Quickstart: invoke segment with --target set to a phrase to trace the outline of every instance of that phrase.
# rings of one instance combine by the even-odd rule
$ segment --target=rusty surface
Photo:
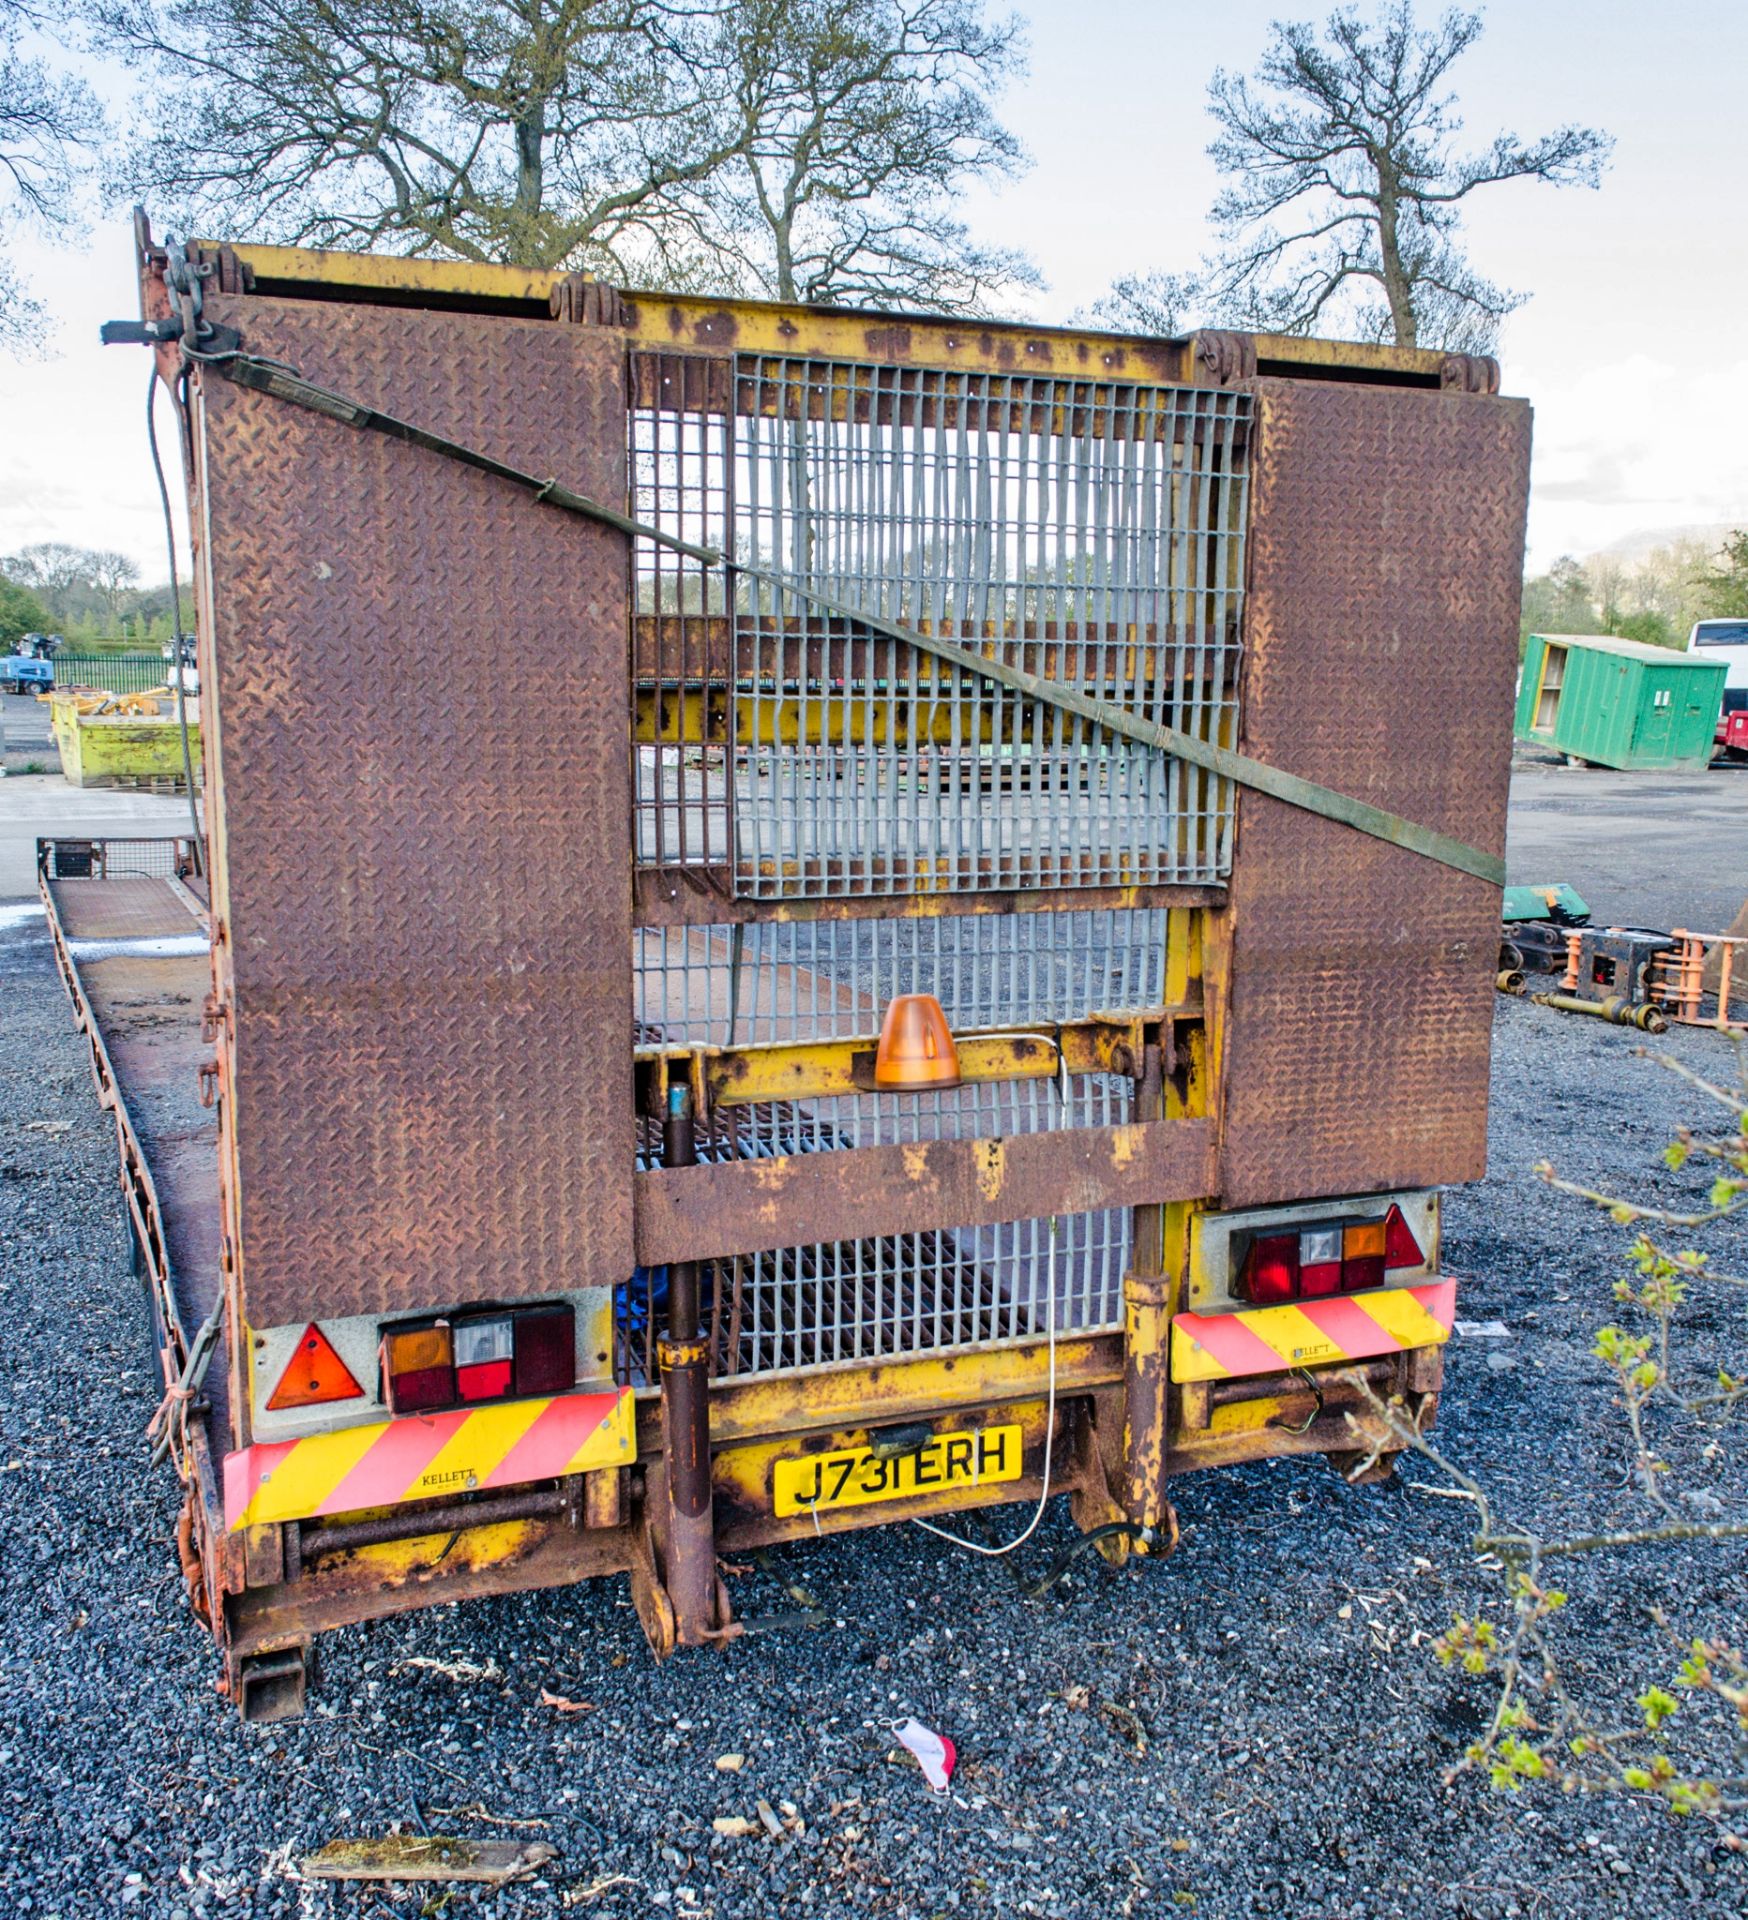
[[[211,593],[202,609],[213,712],[208,763],[221,988],[233,1002],[225,1121],[246,1313],[254,1324],[523,1296],[622,1281],[630,1269],[630,909],[625,695],[626,552],[617,533],[540,507],[457,463],[296,411],[214,377],[197,412]],[[609,499],[625,495],[623,343],[595,327],[258,299],[215,299],[211,317],[241,327],[249,348],[422,426]]]
[[[1225,892],[1217,887],[1176,885],[1090,886],[1054,891],[994,888],[979,892],[852,896],[754,900],[729,897],[731,877],[728,867],[692,869],[674,867],[642,869],[635,876],[635,919],[638,926],[704,926],[737,923],[823,921],[984,915],[1100,909],[1185,908],[1222,904]]]
[[[1530,425],[1527,405],[1472,396],[1263,379],[1253,508],[1244,751],[1500,854],[1504,846]],[[1221,1162],[1226,1206],[1474,1180],[1484,1173],[1489,1047],[1498,941],[1499,889],[1255,793],[1243,794],[1231,891],[1232,945]]]
[[[1440,385],[1445,389],[1476,394],[1497,395],[1500,389],[1500,369],[1498,361],[1490,356],[1458,354],[1450,354],[1445,357],[1440,366]]]
[[[1193,336],[1192,376],[1198,384],[1226,386],[1254,376],[1257,368],[1256,336],[1248,333],[1203,329]]]
[[[1207,1196],[1218,1190],[1210,1124],[1200,1119],[1103,1128],[1078,1128],[999,1139],[950,1140],[825,1152],[636,1174],[637,1261],[645,1267],[795,1246],[965,1227]]]
[[[208,963],[204,955],[122,955],[73,962],[91,1025],[99,1079],[116,1104],[124,1186],[137,1235],[150,1263],[163,1263],[182,1325],[190,1333],[207,1318],[221,1282],[216,1116],[199,1104],[197,1070],[211,1053],[200,1037],[201,1008],[208,987]],[[54,907],[69,938],[100,938],[192,931],[191,914],[165,879],[73,880],[51,882]],[[219,1393],[209,1414],[220,1450],[229,1444],[228,1411]]]
[[[572,323],[623,329],[628,319],[623,297],[615,286],[573,272],[567,275],[553,287],[549,296],[549,310],[552,318]]]
[[[1149,1527],[1161,1525],[1170,1506],[1165,1493],[1166,1461],[1171,1437],[1170,1320],[1175,1281],[1169,1276],[1131,1272],[1124,1278],[1124,1502],[1128,1519]]]
[[[117,878],[64,878],[52,882],[62,925],[70,939],[101,940],[193,936],[200,931],[198,920],[185,902],[162,877],[125,877]]]

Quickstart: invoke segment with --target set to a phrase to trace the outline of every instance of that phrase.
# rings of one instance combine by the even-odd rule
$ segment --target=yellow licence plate
[[[1016,1425],[941,1434],[914,1452],[883,1460],[867,1447],[775,1460],[773,1470],[774,1513],[783,1516],[911,1497],[932,1492],[1017,1480],[1022,1472],[1022,1430]]]

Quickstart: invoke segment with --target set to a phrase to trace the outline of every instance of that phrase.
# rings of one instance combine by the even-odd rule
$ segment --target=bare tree
[[[92,555],[87,551],[62,542],[41,542],[29,545],[0,560],[0,571],[41,598],[55,617],[65,618],[67,597],[90,580]]]
[[[539,267],[613,270],[652,242],[675,189],[697,183],[725,162],[725,76],[709,69],[718,7],[713,0],[212,0],[98,0],[111,33],[153,86],[150,132],[123,154],[113,184],[118,192],[167,202],[176,216],[288,243],[368,247]]]
[[[109,550],[97,550],[87,555],[90,582],[101,600],[110,633],[119,632],[123,615],[137,597],[135,592],[140,576],[140,570],[136,562],[124,554]]]
[[[41,305],[32,299],[7,254],[11,234],[23,228],[50,235],[66,234],[78,224],[80,186],[101,128],[102,114],[89,89],[42,58],[25,54],[23,41],[26,30],[51,31],[61,18],[52,0],[0,0],[0,347],[17,350],[30,340],[42,319]]]
[[[1221,245],[1195,276],[1150,276],[1115,288],[1095,311],[1130,326],[1191,309],[1206,321],[1287,333],[1329,332],[1456,351],[1486,351],[1495,342],[1500,321],[1525,297],[1493,285],[1471,266],[1459,241],[1463,206],[1480,189],[1521,179],[1595,187],[1613,142],[1597,130],[1568,125],[1533,140],[1502,132],[1484,149],[1465,151],[1448,73],[1483,31],[1479,15],[1448,10],[1429,32],[1416,27],[1411,0],[1388,0],[1374,24],[1347,8],[1331,15],[1320,31],[1309,22],[1276,22],[1254,78],[1216,71],[1208,92],[1219,133],[1208,151],[1228,180],[1210,214]]]
[[[1038,279],[1022,255],[974,243],[957,211],[958,196],[973,182],[1012,176],[1024,164],[1020,144],[993,114],[993,96],[1024,64],[1019,21],[986,18],[981,0],[743,0],[723,20],[721,63],[733,76],[736,158],[690,197],[691,242],[725,284],[791,301],[919,306],[958,312],[988,312],[1001,291]]]

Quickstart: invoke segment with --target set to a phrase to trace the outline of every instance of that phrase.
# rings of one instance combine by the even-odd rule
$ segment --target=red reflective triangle
[[[1399,1206],[1393,1203],[1389,1209],[1386,1221],[1385,1262],[1387,1270],[1396,1270],[1418,1267],[1425,1263],[1425,1256]]]
[[[363,1390],[320,1328],[312,1322],[305,1329],[267,1405],[272,1412],[362,1397]]]

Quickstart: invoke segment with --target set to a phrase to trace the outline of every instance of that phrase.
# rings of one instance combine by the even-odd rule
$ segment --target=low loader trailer
[[[203,815],[180,839],[44,841],[39,862],[54,946],[120,1140],[122,1180],[164,1393],[151,1433],[187,1489],[178,1540],[190,1596],[246,1717],[298,1712],[321,1630],[449,1601],[624,1574],[657,1656],[742,1632],[722,1562],[767,1543],[915,1521],[956,1535],[972,1509],[1006,1507],[1012,1535],[1056,1493],[1107,1560],[1172,1549],[1176,1476],[1272,1456],[1323,1454],[1347,1472],[1389,1469],[1372,1395],[1433,1418],[1454,1300],[1440,1257],[1440,1189],[1482,1175],[1530,426],[1487,359],[1211,331],[1175,340],[625,291],[573,275],[251,246],[161,244],[139,223],[140,318],[105,331],[148,348],[180,423],[195,561]]]

